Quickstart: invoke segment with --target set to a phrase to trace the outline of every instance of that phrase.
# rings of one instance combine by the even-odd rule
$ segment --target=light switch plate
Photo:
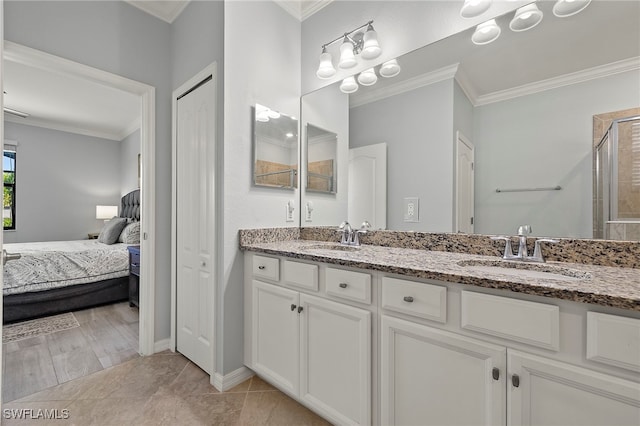
[[[415,197],[408,197],[404,198],[403,207],[404,222],[419,222],[419,198]]]
[[[305,206],[305,221],[308,222],[312,222],[313,203],[310,201],[308,201]]]
[[[294,218],[295,204],[293,200],[290,200],[286,205],[286,222],[293,222]]]

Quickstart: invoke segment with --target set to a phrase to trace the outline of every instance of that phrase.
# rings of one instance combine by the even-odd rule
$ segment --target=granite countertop
[[[533,263],[517,261],[505,261],[498,257],[449,252],[365,245],[358,247],[344,247],[334,243],[306,240],[289,240],[269,243],[255,242],[241,245],[241,249],[250,251],[351,267],[404,275],[410,277],[422,278],[489,288],[503,289],[516,292],[626,309],[640,312],[640,269],[590,265],[561,262]]]

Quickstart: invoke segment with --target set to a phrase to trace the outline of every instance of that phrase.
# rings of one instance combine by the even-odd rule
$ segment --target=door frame
[[[454,148],[454,178],[455,184],[454,189],[454,201],[455,205],[454,212],[454,225],[453,232],[455,233],[459,228],[460,219],[459,216],[460,213],[459,208],[458,201],[460,189],[460,182],[458,181],[459,155],[458,145],[460,141],[470,149],[473,157],[473,167],[472,184],[473,206],[473,214],[474,222],[472,226],[475,231],[475,193],[474,195],[475,187],[475,147],[471,141],[460,131],[456,131],[456,136]]]
[[[213,62],[188,80],[172,92],[172,180],[171,193],[172,198],[171,207],[171,314],[170,337],[170,350],[175,352],[177,345],[177,252],[177,118],[178,98],[195,88],[210,75],[215,88],[217,98],[218,87],[217,62]],[[217,330],[216,330],[218,278],[221,264],[219,246],[215,240],[213,246],[215,251],[213,255],[214,263],[212,298],[210,305],[214,311],[212,328],[213,332],[212,341],[212,372],[210,379],[212,383],[216,372]],[[214,211],[218,211],[219,205],[218,195],[219,191],[219,173],[217,125],[214,135],[214,165],[216,169],[214,173],[216,181],[213,186],[215,204]],[[220,235],[219,216],[214,219],[214,234],[215,238]],[[218,105],[214,98],[215,110],[214,122],[217,123]]]
[[[139,324],[139,354],[150,355],[155,353],[155,262],[156,258],[155,247],[155,232],[156,227],[155,208],[155,193],[156,188],[155,175],[155,87],[105,71],[72,61],[9,41],[4,41],[4,52],[0,51],[2,59],[27,65],[82,79],[133,94],[140,98],[140,136],[141,158],[141,262]]]

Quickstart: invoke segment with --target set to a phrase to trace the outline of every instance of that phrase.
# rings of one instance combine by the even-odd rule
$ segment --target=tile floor
[[[47,389],[3,405],[2,425],[178,425],[330,425],[326,421],[255,376],[222,394],[209,384],[209,376],[181,355],[166,351],[156,355],[134,359],[113,367]],[[18,414],[22,408],[24,413],[33,413],[32,417],[36,417],[39,410],[46,410],[66,419],[53,420],[8,418],[12,412]]]

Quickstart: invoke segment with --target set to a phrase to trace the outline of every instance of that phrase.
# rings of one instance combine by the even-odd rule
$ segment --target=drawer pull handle
[[[298,313],[301,313],[303,311],[303,307],[301,306],[299,306],[298,309]]]
[[[294,311],[296,309],[297,305],[293,304],[291,304],[291,311]]]
[[[520,380],[518,375],[517,374],[513,374],[512,377],[512,385],[516,388],[518,388],[520,384]]]
[[[131,266],[134,267],[138,267],[141,265],[138,263],[132,263]]]
[[[344,289],[347,288],[348,284],[346,283],[341,283],[340,282],[339,287]]]
[[[414,298],[411,296],[406,296],[402,299],[406,302],[411,303],[414,301]]]
[[[494,367],[492,371],[492,376],[495,381],[499,380],[500,374],[500,370],[496,367]]]
[[[260,270],[264,270],[266,267],[263,265],[259,265],[261,266],[258,266],[259,271]]]

